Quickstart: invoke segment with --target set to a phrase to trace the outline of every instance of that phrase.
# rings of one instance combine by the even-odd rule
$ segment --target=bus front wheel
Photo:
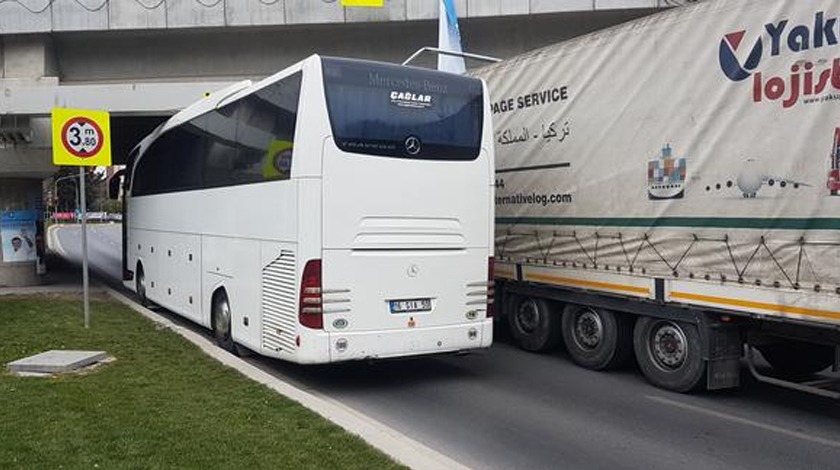
[[[135,288],[137,297],[141,305],[145,307],[149,305],[148,297],[147,297],[145,281],[145,276],[142,264],[138,263],[136,268],[135,283]]]

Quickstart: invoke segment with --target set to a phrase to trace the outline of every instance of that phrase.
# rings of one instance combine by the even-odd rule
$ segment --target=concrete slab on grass
[[[83,368],[95,363],[105,360],[108,356],[106,352],[102,351],[82,351],[60,350],[52,350],[9,363],[8,367],[10,371],[20,374],[34,373],[35,374],[50,374],[70,372]]]

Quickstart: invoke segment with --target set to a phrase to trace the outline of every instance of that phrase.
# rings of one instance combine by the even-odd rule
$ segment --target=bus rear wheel
[[[650,382],[658,387],[678,392],[687,392],[700,388],[706,373],[706,363],[702,356],[700,334],[697,325],[678,321],[646,317],[642,317],[637,320],[634,332],[634,347],[637,361],[644,375]]]
[[[231,321],[232,314],[226,293],[222,291],[214,296],[212,304],[212,328],[216,344],[223,349],[235,354],[236,350],[232,336]]]
[[[537,352],[543,352],[551,350],[558,344],[560,339],[559,316],[553,311],[549,302],[543,299],[523,296],[518,296],[510,303],[514,308],[506,314],[511,333],[518,346],[526,351]]]
[[[582,367],[593,370],[603,370],[620,367],[625,364],[632,354],[633,345],[631,317],[605,309],[576,305],[568,305],[563,313],[562,322],[562,328],[563,338],[567,349],[573,361]]]

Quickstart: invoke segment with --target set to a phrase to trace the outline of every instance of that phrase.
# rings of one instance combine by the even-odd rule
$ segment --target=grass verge
[[[300,406],[203,355],[199,349],[171,331],[161,329],[124,306],[103,298],[92,301],[92,329],[83,329],[80,301],[74,298],[54,296],[0,297],[0,357],[4,370],[0,375],[0,468],[376,468],[396,468],[397,464],[359,439]],[[8,362],[51,349],[105,350],[117,360],[84,375],[66,375],[53,378],[20,378],[5,371]]]

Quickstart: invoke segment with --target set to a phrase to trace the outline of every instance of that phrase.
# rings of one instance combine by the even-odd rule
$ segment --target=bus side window
[[[150,146],[138,161],[132,194],[136,196],[165,193],[183,190],[196,189],[201,186],[201,169],[204,139],[195,126],[190,124],[171,129],[164,134]]]
[[[259,160],[260,180],[281,180],[290,179],[296,126],[302,77],[302,73],[298,72],[278,82],[268,86],[244,98],[240,122],[242,139],[249,135],[260,135],[259,144],[248,148],[251,153],[246,158],[250,163]]]
[[[138,160],[132,194],[137,196],[195,189],[220,187],[287,179],[291,177],[292,156],[302,73],[298,72],[280,81],[230,104],[197,117],[182,125],[173,128],[157,138]]]
[[[254,95],[248,95],[240,101],[236,116],[236,134],[235,138],[237,150],[237,154],[232,167],[231,178],[233,184],[243,184],[261,182],[267,179],[274,179],[264,175],[263,169],[265,162],[271,157],[267,154],[273,137],[267,129],[267,122],[273,119],[271,107]]]
[[[204,133],[205,143],[204,152],[201,157],[202,163],[201,183],[204,188],[220,187],[235,184],[231,179],[231,175],[236,155],[236,145],[235,141],[236,121],[235,115],[238,104],[233,103],[220,109],[212,111],[195,119],[190,122],[194,124]]]
[[[171,181],[173,190],[185,190],[198,189],[203,187],[202,176],[207,139],[196,125],[191,122],[176,129],[182,132],[175,134],[176,139],[172,147],[173,152],[170,156],[173,166]]]
[[[230,141],[226,141],[218,138],[209,138],[208,142],[203,175],[203,187],[208,188],[227,186],[234,184],[234,166],[237,155],[237,150]]]

